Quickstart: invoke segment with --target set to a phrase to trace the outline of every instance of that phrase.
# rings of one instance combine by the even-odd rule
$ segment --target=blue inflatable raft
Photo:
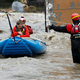
[[[36,55],[41,54],[46,52],[46,44],[38,40],[30,39],[25,39],[17,37],[13,37],[15,38],[11,37],[2,41],[0,41],[0,54],[1,54],[6,57],[15,57],[28,56],[33,57],[31,56],[38,54]]]

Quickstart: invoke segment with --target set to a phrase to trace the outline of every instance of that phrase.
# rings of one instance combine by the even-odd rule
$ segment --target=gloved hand
[[[55,26],[52,24],[53,25],[49,25],[48,29],[49,27],[49,30],[54,29]]]

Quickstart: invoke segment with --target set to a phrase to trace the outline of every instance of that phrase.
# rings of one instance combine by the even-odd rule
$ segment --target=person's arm
[[[67,32],[66,26],[55,26],[54,29],[55,31],[62,32]]]
[[[54,29],[55,31],[62,32],[67,32],[67,28],[65,27],[68,25],[64,26],[56,26],[53,25],[49,26],[50,31],[52,29]]]
[[[20,37],[30,37],[28,29],[25,27],[25,35],[20,35]]]
[[[17,36],[18,34],[19,33],[15,31],[16,27],[14,27],[13,30],[13,35],[11,31],[11,34],[12,38],[14,33],[14,36]]]

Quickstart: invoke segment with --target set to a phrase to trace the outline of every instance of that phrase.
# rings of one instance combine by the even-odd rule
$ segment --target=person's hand
[[[49,30],[54,29],[55,26],[53,24],[48,26]]]
[[[20,35],[17,35],[17,37],[20,37]]]
[[[24,34],[20,31],[17,33],[20,35]]]

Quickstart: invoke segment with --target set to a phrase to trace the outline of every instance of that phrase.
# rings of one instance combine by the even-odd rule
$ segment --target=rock
[[[19,12],[23,12],[23,4],[21,2],[15,1],[12,3],[12,10],[18,11]]]

